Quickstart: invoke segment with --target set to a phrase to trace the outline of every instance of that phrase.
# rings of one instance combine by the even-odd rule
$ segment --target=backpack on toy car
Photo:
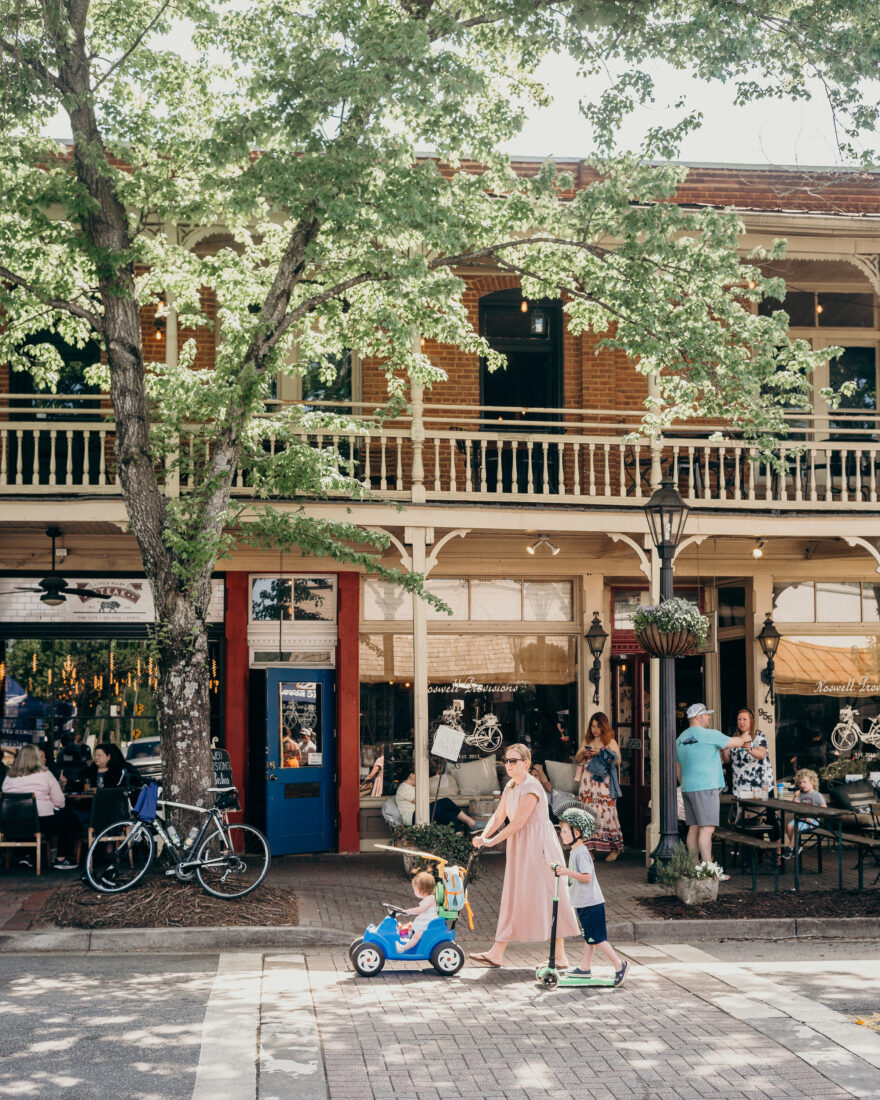
[[[442,882],[444,894],[443,908],[451,912],[460,912],[465,906],[464,871],[457,865],[448,864],[443,868],[442,877]]]

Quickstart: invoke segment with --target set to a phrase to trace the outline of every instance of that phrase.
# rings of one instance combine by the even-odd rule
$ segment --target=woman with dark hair
[[[594,835],[583,842],[590,851],[607,853],[606,861],[616,860],[624,847],[616,803],[621,794],[618,771],[621,757],[621,751],[608,718],[604,712],[595,712],[590,718],[586,734],[575,759],[578,766],[574,779],[579,782],[579,796],[584,808],[593,814],[598,824]]]
[[[92,764],[86,769],[85,776],[87,784],[97,788],[125,787],[138,788],[143,785],[143,780],[137,768],[126,762],[118,745],[109,742],[97,745],[94,751]]]

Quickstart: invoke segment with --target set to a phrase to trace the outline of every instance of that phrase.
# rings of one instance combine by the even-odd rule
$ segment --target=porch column
[[[424,503],[426,499],[424,480],[424,464],[423,455],[425,436],[423,409],[424,385],[411,379],[410,384],[412,463],[412,475],[411,498],[414,504]],[[421,355],[421,340],[417,331],[413,333],[413,355]]]
[[[765,700],[768,689],[760,677],[767,664],[757,637],[763,626],[765,614],[773,611],[773,577],[759,574],[753,577],[750,614],[746,616],[747,628],[746,640],[747,648],[747,661],[752,665],[754,689],[754,710],[756,718],[756,725],[767,737],[770,758],[777,783],[780,775],[780,768],[783,773],[787,770],[786,761],[780,761],[777,753],[775,705]]]
[[[646,867],[651,865],[651,853],[660,841],[660,770],[659,766],[660,754],[660,660],[649,660],[650,720],[651,801],[651,815],[646,837]],[[651,574],[650,581],[651,601],[656,604],[660,598],[659,556],[652,544],[650,551]]]
[[[414,765],[416,788],[415,811],[415,824],[427,824],[429,819],[429,754],[428,731],[428,672],[427,668],[428,650],[426,604],[415,592],[412,597],[413,641],[414,754]],[[422,527],[406,527],[404,540],[411,548],[411,572],[426,574],[426,547],[433,539],[433,533]]]

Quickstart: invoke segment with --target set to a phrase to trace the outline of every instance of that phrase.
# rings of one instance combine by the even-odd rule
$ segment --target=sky
[[[679,116],[666,108],[682,96],[703,112],[703,126],[685,140],[679,159],[688,162],[771,165],[831,166],[840,164],[830,109],[818,92],[815,100],[804,102],[769,100],[741,107],[733,106],[734,87],[692,79],[666,65],[658,64],[649,67],[658,88],[654,106],[639,109],[621,133],[621,146],[627,151],[637,151],[644,131]],[[578,157],[591,151],[591,128],[576,110],[578,97],[599,95],[607,84],[601,77],[587,82],[576,77],[573,63],[568,58],[554,57],[545,62],[538,74],[550,88],[556,102],[549,108],[532,111],[522,135],[506,147],[508,152],[523,155]]]

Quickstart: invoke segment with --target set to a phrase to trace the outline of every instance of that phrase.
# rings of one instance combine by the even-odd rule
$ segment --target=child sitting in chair
[[[412,908],[402,911],[403,914],[414,916],[411,926],[411,934],[407,942],[396,944],[397,953],[403,953],[413,948],[419,941],[425,929],[432,920],[438,917],[437,905],[435,895],[435,880],[433,874],[427,871],[423,871],[416,874],[412,880],[412,885],[415,896],[421,899],[420,904]]]

